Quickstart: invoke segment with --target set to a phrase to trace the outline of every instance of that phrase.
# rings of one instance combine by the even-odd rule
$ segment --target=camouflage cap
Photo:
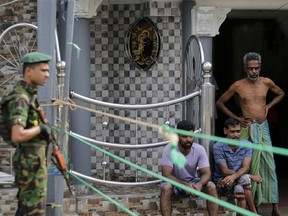
[[[51,60],[52,58],[52,56],[42,53],[38,52],[31,52],[27,54],[22,58],[22,62],[25,63],[32,63],[43,62],[47,62]]]

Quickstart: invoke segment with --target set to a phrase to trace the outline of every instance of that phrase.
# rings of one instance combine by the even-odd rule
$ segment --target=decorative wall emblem
[[[155,63],[158,58],[160,51],[161,44],[160,41],[160,35],[157,28],[153,22],[149,18],[145,17],[141,17],[141,18],[135,21],[130,27],[128,31],[127,36],[126,50],[128,55],[131,60],[135,63],[136,67],[142,70],[147,70]]]

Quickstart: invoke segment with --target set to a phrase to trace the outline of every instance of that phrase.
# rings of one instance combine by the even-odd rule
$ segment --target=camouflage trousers
[[[15,183],[18,188],[17,198],[18,200],[18,208],[15,216],[40,216],[45,215],[45,202],[47,187],[47,174],[46,157],[45,153],[46,149],[45,146],[41,146],[35,147],[31,146],[24,146],[17,148],[13,157],[13,164],[15,175]]]

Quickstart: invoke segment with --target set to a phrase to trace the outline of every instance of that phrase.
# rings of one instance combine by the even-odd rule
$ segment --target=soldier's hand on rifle
[[[40,125],[39,123],[40,130],[40,134],[45,140],[50,141],[52,137],[51,136],[52,131],[51,127],[50,127],[46,124],[41,123]]]

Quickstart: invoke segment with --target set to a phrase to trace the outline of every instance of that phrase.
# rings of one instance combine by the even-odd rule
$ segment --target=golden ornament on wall
[[[130,59],[135,65],[138,68],[145,71],[149,69],[157,60],[160,52],[161,43],[160,42],[160,35],[158,30],[154,23],[150,19],[146,17],[142,17],[137,20],[131,25],[127,34],[127,38],[126,49],[128,55]]]

